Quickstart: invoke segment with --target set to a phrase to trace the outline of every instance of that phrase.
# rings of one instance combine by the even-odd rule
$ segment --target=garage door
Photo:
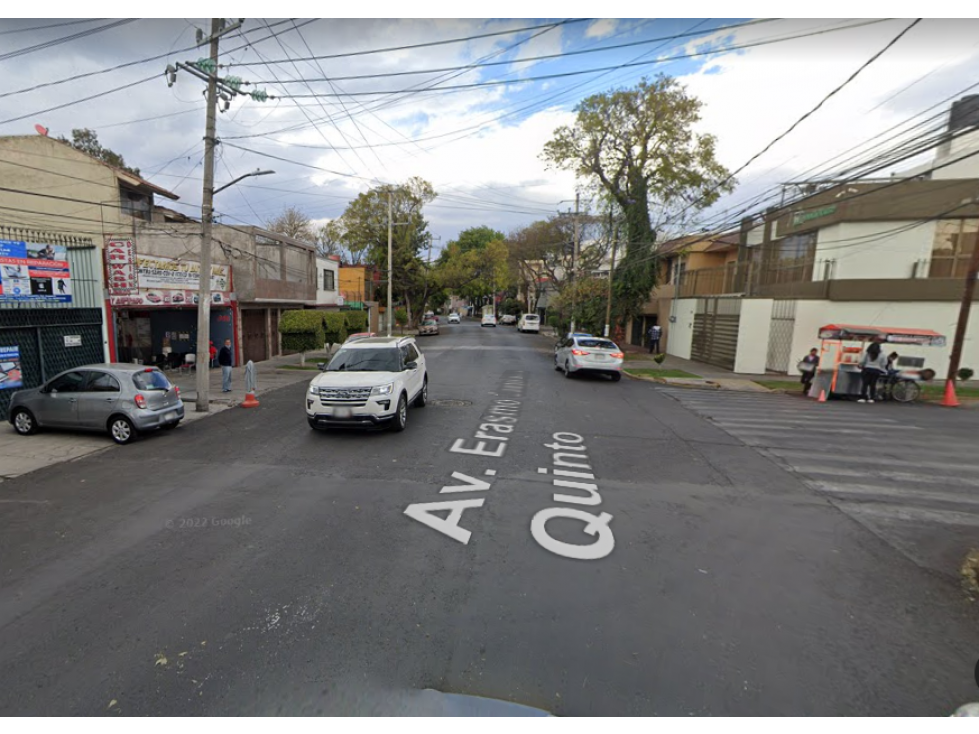
[[[741,300],[740,296],[732,298],[705,298],[699,299],[697,310],[695,314],[691,354],[693,360],[698,361],[733,370],[735,361],[738,340]]]
[[[266,312],[263,308],[257,310],[243,310],[241,315],[242,321],[244,356],[246,361],[251,360],[256,362],[268,359],[266,348]]]

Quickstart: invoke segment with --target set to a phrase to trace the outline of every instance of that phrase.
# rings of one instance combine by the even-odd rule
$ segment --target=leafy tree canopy
[[[140,170],[126,165],[123,156],[99,144],[97,132],[83,127],[82,129],[72,129],[72,136],[71,141],[62,136],[59,140],[78,150],[114,167],[127,171],[140,177]]]

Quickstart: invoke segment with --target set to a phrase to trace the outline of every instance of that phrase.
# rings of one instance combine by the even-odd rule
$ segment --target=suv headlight
[[[391,394],[393,387],[393,383],[389,384],[372,387],[371,396],[376,396],[387,395]]]
[[[319,388],[315,385],[316,384],[311,383],[308,389],[308,393],[312,395],[318,395]]]

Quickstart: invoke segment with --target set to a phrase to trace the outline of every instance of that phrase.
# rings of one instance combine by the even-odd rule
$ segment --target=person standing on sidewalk
[[[658,354],[659,352],[662,330],[660,326],[655,324],[648,329],[649,349],[650,354]]]
[[[818,349],[812,348],[809,353],[799,362],[798,366],[801,372],[802,393],[805,395],[810,391],[812,383],[818,368],[819,360]]]
[[[222,370],[222,391],[226,393],[232,391],[232,374],[233,356],[230,339],[226,339],[218,354],[218,362]]]
[[[862,385],[860,403],[875,403],[877,382],[881,376],[887,372],[887,359],[882,353],[880,344],[873,342],[867,349],[860,363]]]

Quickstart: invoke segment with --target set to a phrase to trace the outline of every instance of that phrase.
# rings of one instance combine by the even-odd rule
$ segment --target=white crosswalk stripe
[[[871,405],[841,402],[821,404],[790,395],[664,388],[659,390],[727,433],[772,459],[842,510],[915,559],[947,571],[944,558],[941,563],[922,549],[921,537],[974,537],[979,524],[979,444],[973,438],[975,433],[942,423],[932,408],[920,406]],[[979,412],[973,425],[979,427]]]

